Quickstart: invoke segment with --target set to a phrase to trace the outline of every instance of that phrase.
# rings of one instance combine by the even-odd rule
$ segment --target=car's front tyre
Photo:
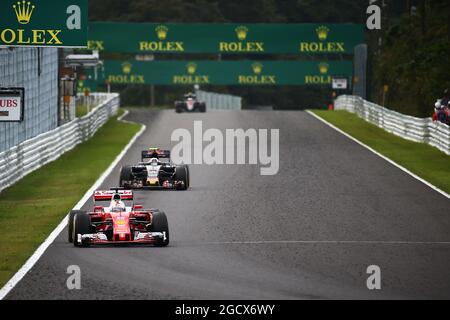
[[[161,240],[156,243],[156,246],[163,247],[168,246],[170,242],[169,233],[169,229],[167,217],[165,213],[163,212],[158,211],[154,211],[152,214],[152,224],[149,229],[149,232],[158,232],[165,233],[165,239]]]
[[[89,246],[89,242],[88,241],[84,241],[80,244],[77,239],[78,235],[79,234],[83,235],[86,234],[90,234],[91,228],[91,218],[88,213],[83,212],[81,212],[74,215],[73,224],[73,232],[72,236],[74,245],[76,247],[85,247]]]
[[[123,188],[127,187],[126,182],[132,181],[133,180],[132,175],[132,167],[130,166],[123,166],[120,173],[120,178],[119,185],[122,189]]]
[[[68,241],[69,243],[73,243],[74,239],[73,237],[74,219],[75,215],[80,213],[81,214],[86,214],[86,212],[84,211],[77,210],[73,210],[69,213],[67,229],[68,229]]]

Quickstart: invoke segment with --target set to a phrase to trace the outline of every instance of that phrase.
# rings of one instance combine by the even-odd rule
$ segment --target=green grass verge
[[[433,147],[426,144],[412,142],[389,133],[378,127],[367,122],[356,115],[346,111],[336,111],[334,112],[313,110],[314,113],[370,147],[424,179],[444,191],[450,194],[450,157],[444,153]]]
[[[55,161],[30,174],[11,187],[0,193],[0,288],[6,283],[24,263],[89,189],[140,129],[141,125],[127,124],[123,123],[114,118],[108,121],[91,139],[79,145],[73,150],[65,154]]]

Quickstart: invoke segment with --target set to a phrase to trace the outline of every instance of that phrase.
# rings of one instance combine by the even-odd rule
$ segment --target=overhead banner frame
[[[353,55],[355,46],[365,42],[364,35],[364,26],[360,24],[199,24],[195,23],[191,24],[124,23],[102,22],[90,22],[89,27],[89,34],[88,49],[101,51],[144,54],[153,53],[166,53],[225,54],[346,54]]]
[[[332,85],[333,77],[337,76],[346,77],[349,82],[353,75],[353,65],[351,61],[252,61],[169,61],[129,61],[105,60],[103,67],[98,73],[98,84],[149,85],[277,85]],[[87,76],[92,79],[93,75]]]

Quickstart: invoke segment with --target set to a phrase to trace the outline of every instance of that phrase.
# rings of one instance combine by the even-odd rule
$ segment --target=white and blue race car
[[[119,186],[123,188],[138,189],[151,188],[180,190],[187,190],[190,186],[190,178],[188,165],[174,165],[170,159],[170,151],[157,148],[151,148],[148,150],[142,151],[142,162],[134,166],[125,166],[121,169]]]

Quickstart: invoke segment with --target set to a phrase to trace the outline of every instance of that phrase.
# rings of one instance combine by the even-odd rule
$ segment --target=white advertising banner
[[[19,91],[12,91],[8,90],[6,91],[0,90],[0,122],[19,122],[23,120],[23,94]]]
[[[333,78],[332,83],[332,88],[335,90],[344,90],[348,89],[348,79],[346,78]]]

